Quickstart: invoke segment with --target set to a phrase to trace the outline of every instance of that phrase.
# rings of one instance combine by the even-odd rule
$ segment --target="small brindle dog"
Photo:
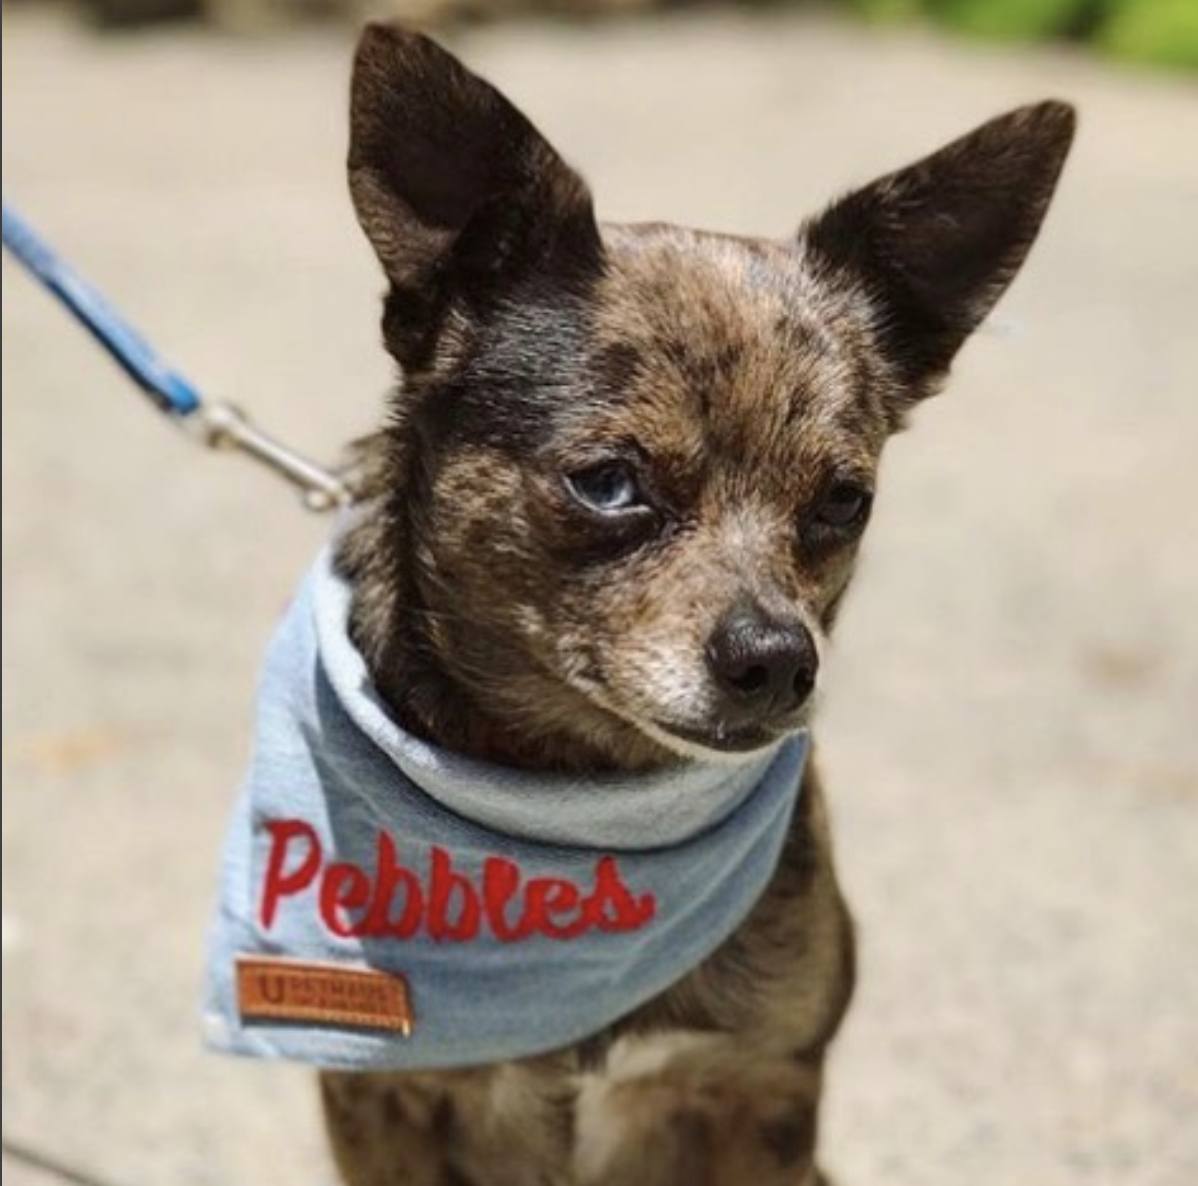
[[[336,563],[354,588],[351,635],[398,722],[459,753],[525,770],[635,772],[699,759],[735,762],[808,724],[818,666],[848,586],[873,499],[880,452],[913,406],[941,386],[954,355],[1012,280],[1037,235],[1074,133],[1073,109],[1055,100],[1018,109],[842,199],[783,240],[745,238],[660,224],[600,225],[586,185],[513,105],[426,37],[379,24],[362,34],[353,71],[349,181],[356,212],[387,276],[382,333],[402,375],[385,428],[363,445],[362,512],[341,540]],[[850,1000],[855,969],[852,925],[836,883],[821,784],[810,763],[781,859],[767,888],[737,932],[671,988],[579,1045],[524,1061],[449,1072],[322,1074],[323,1100],[337,1165],[350,1186],[816,1186],[816,1129],[824,1055]]]

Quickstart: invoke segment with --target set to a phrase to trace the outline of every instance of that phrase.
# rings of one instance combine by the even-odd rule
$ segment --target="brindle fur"
[[[728,607],[743,600],[802,621],[822,648],[852,574],[858,536],[828,540],[808,527],[832,480],[872,487],[883,445],[913,403],[938,388],[956,351],[1012,279],[1036,235],[1073,134],[1072,109],[1051,101],[996,120],[931,157],[844,198],[788,241],[751,240],[657,225],[598,226],[585,184],[505,99],[428,40],[392,26],[370,26],[359,44],[352,92],[350,182],[357,212],[388,277],[383,336],[402,373],[387,427],[363,445],[362,511],[337,556],[355,591],[350,628],[394,714],[411,730],[478,757],[531,769],[633,771],[720,754],[719,703],[703,667],[707,638]],[[575,1048],[507,1065],[411,1074],[323,1074],[322,1091],[336,1162],[350,1186],[815,1186],[818,1105],[825,1053],[853,990],[853,930],[834,875],[822,788],[811,764],[776,874],[741,928],[673,987]],[[623,535],[575,505],[562,477],[612,453],[631,459],[655,509],[651,527]],[[774,732],[806,724],[810,706]]]

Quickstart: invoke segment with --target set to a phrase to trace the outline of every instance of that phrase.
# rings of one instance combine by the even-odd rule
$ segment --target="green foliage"
[[[931,12],[946,23],[971,34],[1004,39],[1033,39],[1060,36],[1076,28],[1093,6],[1091,0],[932,0],[926,6]]]
[[[1103,50],[1117,57],[1171,67],[1198,69],[1198,0],[847,0],[848,4],[870,20],[893,22],[924,17],[971,35],[1006,40],[1072,39],[1096,42]]]
[[[927,8],[926,0],[850,0],[851,5],[871,20],[890,22],[907,19],[921,15]]]
[[[1108,19],[1098,32],[1098,40],[1103,47],[1119,57],[1173,67],[1198,69],[1198,0],[1121,0],[1113,5]]]

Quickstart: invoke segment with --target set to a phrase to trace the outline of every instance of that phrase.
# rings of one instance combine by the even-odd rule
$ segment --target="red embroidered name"
[[[650,893],[636,895],[624,884],[614,856],[597,858],[591,886],[582,887],[562,877],[526,878],[517,863],[501,857],[488,857],[477,880],[454,868],[450,854],[438,846],[431,847],[426,879],[400,862],[392,836],[379,831],[374,874],[351,862],[326,862],[316,829],[300,819],[280,819],[266,822],[271,841],[260,904],[260,919],[264,929],[272,928],[282,902],[318,884],[318,912],[327,929],[338,936],[407,939],[422,931],[436,940],[470,941],[486,926],[502,942],[516,942],[537,934],[568,941],[591,931],[616,932],[639,930],[655,916],[656,898]]]

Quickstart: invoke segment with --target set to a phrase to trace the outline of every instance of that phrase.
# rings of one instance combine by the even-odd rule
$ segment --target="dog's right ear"
[[[602,254],[588,188],[520,112],[492,87],[426,37],[393,25],[371,24],[363,32],[355,56],[351,94],[351,128],[348,164],[350,190],[357,215],[391,283],[386,316],[388,342],[404,365],[417,364],[427,355],[450,308],[475,317],[534,269],[548,279],[572,284],[595,272]]]

